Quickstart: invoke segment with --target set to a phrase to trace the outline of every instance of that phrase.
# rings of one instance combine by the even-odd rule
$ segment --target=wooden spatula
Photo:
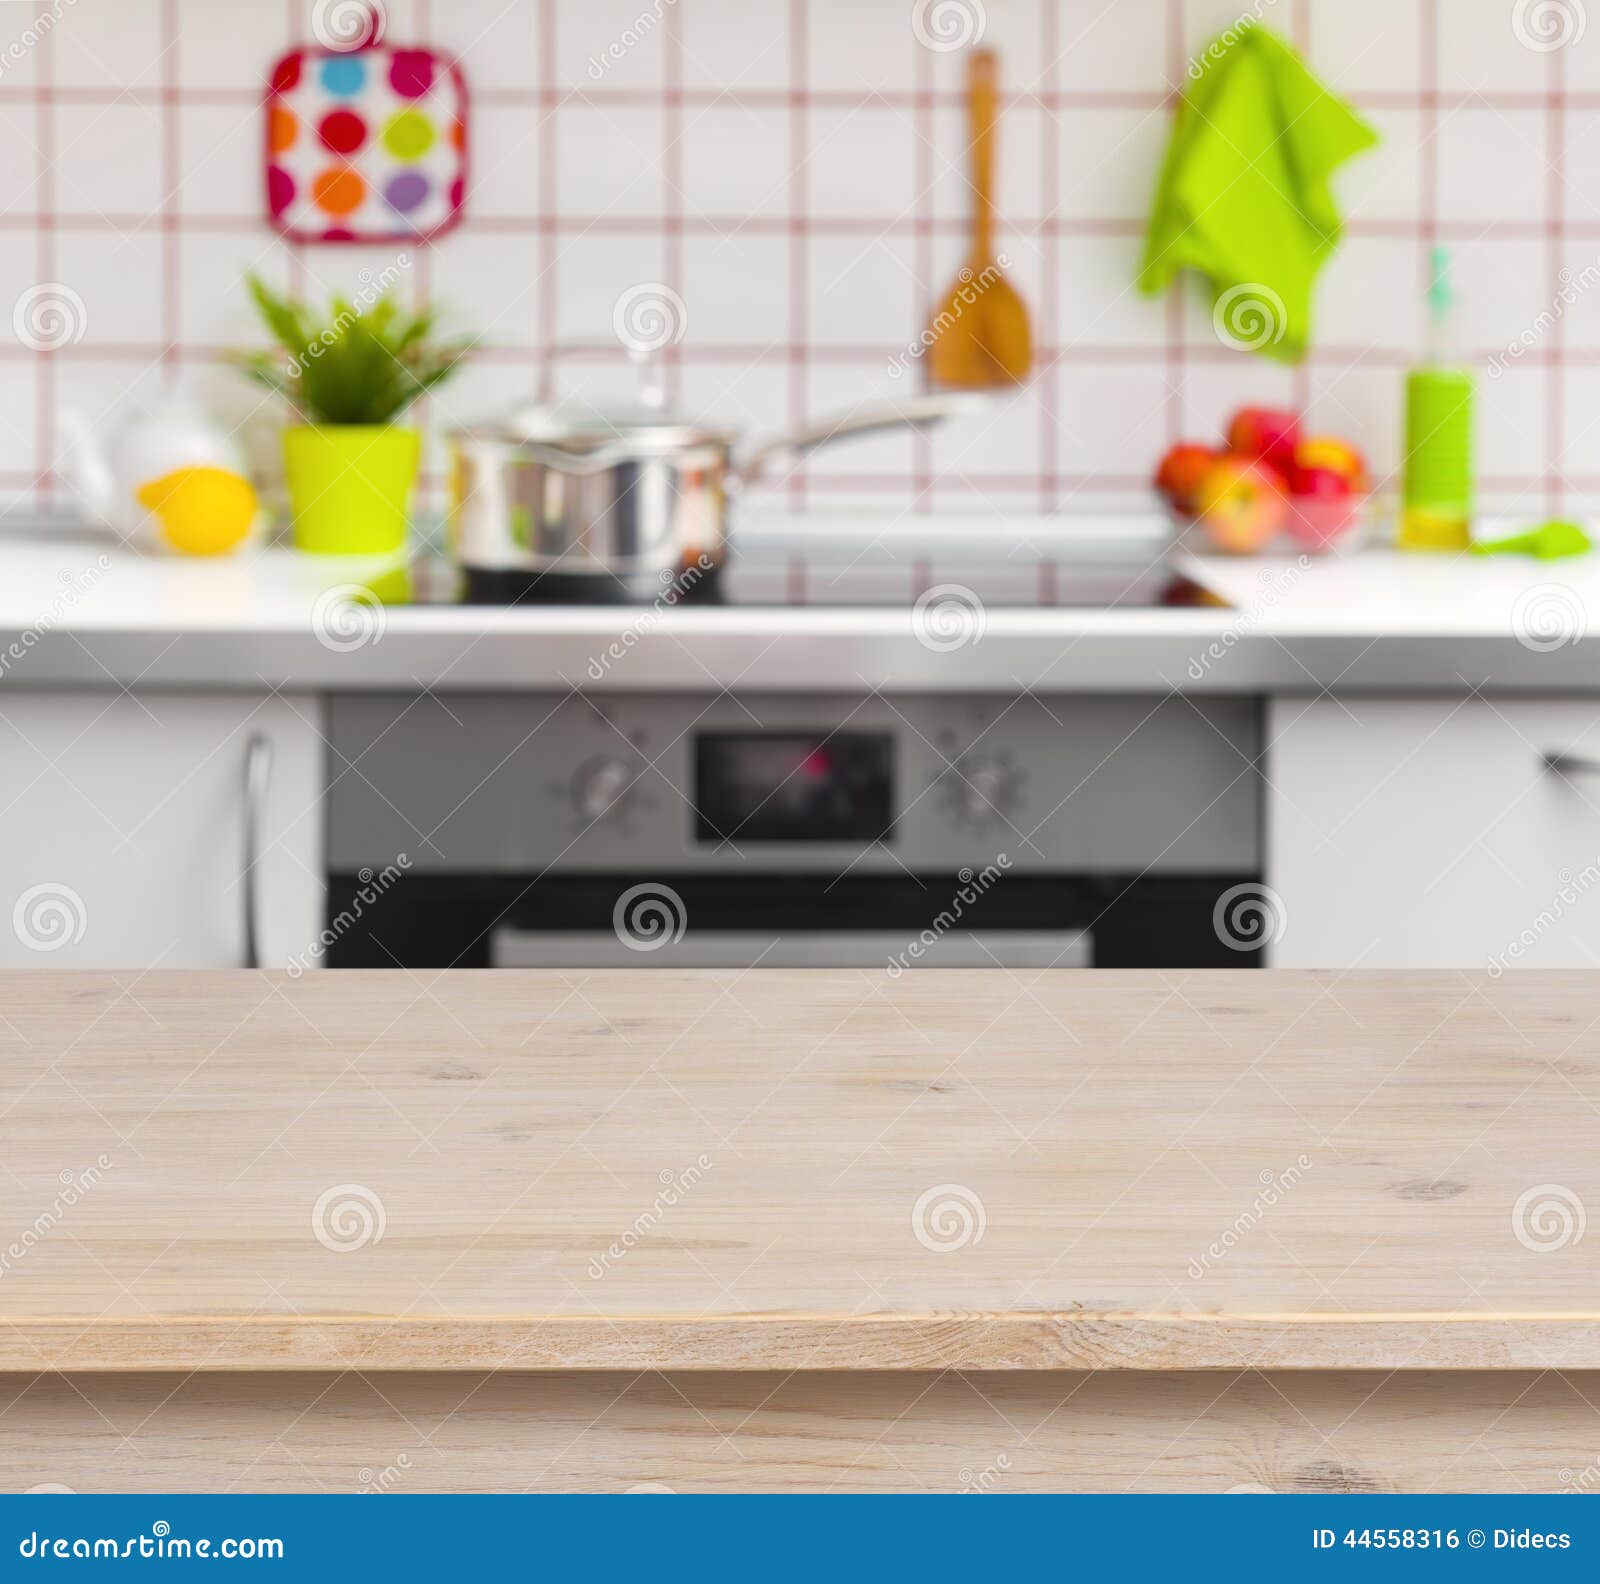
[[[972,184],[974,189],[974,233],[971,256],[931,319],[931,372],[935,383],[964,388],[984,388],[1017,383],[1027,376],[1033,359],[1027,307],[1002,274],[993,247],[993,182],[998,102],[998,65],[994,51],[974,50],[969,59],[969,101],[971,121]]]

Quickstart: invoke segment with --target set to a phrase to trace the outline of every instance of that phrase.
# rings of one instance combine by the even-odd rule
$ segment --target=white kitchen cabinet
[[[1519,967],[1593,967],[1600,963],[1600,701],[1461,697],[1324,698],[1277,699],[1269,706],[1267,880],[1282,900],[1282,933],[1269,953],[1272,966],[1317,968],[1452,967],[1499,973]],[[1575,762],[1563,772],[1545,762],[1549,753],[1570,755]]]
[[[309,947],[323,926],[322,799],[325,778],[319,700],[309,697],[221,694],[0,689],[0,966],[11,968],[221,968],[247,965],[246,909],[254,905],[261,967],[282,967]]]

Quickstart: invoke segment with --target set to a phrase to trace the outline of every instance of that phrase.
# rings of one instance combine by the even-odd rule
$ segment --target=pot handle
[[[735,471],[740,483],[751,484],[763,476],[774,459],[787,454],[797,458],[823,446],[854,437],[902,428],[922,429],[952,417],[972,414],[988,408],[992,398],[980,393],[964,392],[923,395],[902,401],[873,404],[814,422],[799,430],[761,443]]]

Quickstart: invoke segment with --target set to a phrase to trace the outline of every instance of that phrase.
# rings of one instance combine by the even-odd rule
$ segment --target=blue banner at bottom
[[[1240,1579],[1270,1567],[1287,1577],[1542,1578],[1593,1575],[1600,1556],[1600,1507],[1561,1496],[852,1496],[677,1496],[659,1485],[639,1492],[671,1499],[644,1501],[625,1496],[16,1496],[0,1498],[0,1576],[159,1569],[169,1576],[233,1574],[266,1579],[450,1579],[465,1566],[533,1577],[562,1573],[604,1578],[722,1580],[772,1579],[975,1580],[1020,1567],[1052,1577],[1097,1570],[1123,1578]]]

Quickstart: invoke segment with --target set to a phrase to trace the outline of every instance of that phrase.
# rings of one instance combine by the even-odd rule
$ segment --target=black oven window
[[[750,841],[839,842],[889,840],[893,823],[893,738],[887,734],[818,732],[773,734],[700,734],[695,743],[697,836],[701,842]]]

